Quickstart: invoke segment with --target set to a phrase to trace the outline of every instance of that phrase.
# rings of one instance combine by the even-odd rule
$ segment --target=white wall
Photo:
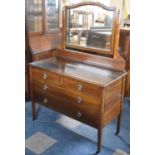
[[[121,9],[123,0],[110,0],[110,6],[114,6],[118,8],[119,9]]]
[[[85,2],[100,2],[106,5],[110,5],[110,0],[62,0],[63,5],[76,4],[74,3]]]
[[[96,2],[100,2],[104,4],[109,6],[113,6],[117,8],[118,11],[119,9],[120,13],[119,19],[122,24],[123,17],[122,14],[122,10],[123,0],[61,0],[62,4],[61,2],[61,7],[65,6],[63,5],[68,5],[81,2],[91,1]],[[128,15],[130,12],[130,0],[125,0],[125,4],[127,9]]]
[[[124,16],[123,18],[123,8],[124,10],[123,5],[123,0],[109,0],[111,1],[110,4],[110,5],[116,7],[119,11],[120,9],[119,21],[120,19],[121,24],[122,24]],[[130,0],[124,0],[125,4],[125,8],[127,12],[127,14],[130,14]]]

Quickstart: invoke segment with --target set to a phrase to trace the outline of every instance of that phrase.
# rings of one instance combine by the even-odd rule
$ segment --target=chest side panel
[[[122,90],[123,78],[122,78],[118,80],[106,87],[105,90],[106,92],[104,100],[104,110],[103,121],[104,126],[113,120],[120,112],[122,97]]]

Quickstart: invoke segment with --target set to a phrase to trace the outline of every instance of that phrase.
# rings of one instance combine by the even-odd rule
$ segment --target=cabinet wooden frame
[[[110,7],[105,5],[98,2],[83,2],[81,3],[80,3],[68,6],[65,6],[62,11],[62,36],[63,40],[61,48],[64,49],[70,48],[81,51],[86,52],[92,53],[96,53],[100,55],[105,55],[110,57],[114,57],[115,52],[114,50],[115,46],[114,43],[117,38],[118,37],[115,37],[117,25],[118,16],[117,11],[118,10],[114,7]],[[93,6],[97,6],[103,9],[104,10],[109,11],[113,11],[112,29],[111,48],[110,50],[109,50],[93,48],[83,47],[77,46],[67,45],[66,40],[67,34],[66,36],[67,28],[67,10],[69,9],[73,9],[83,6],[89,6],[87,5]]]

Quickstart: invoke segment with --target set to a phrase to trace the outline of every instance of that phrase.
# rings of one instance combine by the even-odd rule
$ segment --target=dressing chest
[[[114,48],[115,44],[113,43],[117,34],[111,26],[107,28],[109,33],[109,29],[111,28],[111,45],[109,51],[109,57],[101,55],[107,53],[109,49],[96,49],[96,52],[102,54],[100,55],[92,54],[95,50],[95,48],[91,46],[86,48],[85,38],[83,37],[87,37],[87,32],[90,31],[90,26],[84,28],[88,30],[84,34],[80,34],[82,38],[78,38],[77,44],[75,43],[76,33],[71,34],[69,31],[75,23],[69,24],[65,21],[63,27],[64,28],[63,33],[64,41],[61,49],[57,49],[54,56],[50,58],[30,63],[30,73],[31,93],[32,109],[33,119],[35,119],[35,108],[36,102],[44,106],[54,110],[93,127],[98,129],[98,143],[97,152],[100,152],[102,144],[102,137],[103,127],[110,123],[113,119],[118,118],[117,127],[117,133],[119,132],[120,126],[122,108],[123,104],[124,82],[126,72],[124,71],[125,65],[124,61],[122,59],[114,58],[115,54]],[[99,7],[102,9],[109,10],[115,12],[115,8],[109,8],[99,3],[84,3],[76,5],[70,7],[66,7],[64,14],[65,16],[63,19],[67,21],[66,17],[68,17],[67,13],[68,13],[67,9],[73,9],[79,8],[84,6],[87,7],[87,6],[91,8],[93,6]],[[92,20],[97,21],[97,18]],[[104,26],[102,31],[105,31]],[[76,28],[78,29],[79,23]],[[73,19],[69,21],[75,21]],[[113,27],[115,24],[113,21]],[[96,18],[95,14],[93,17]],[[71,47],[76,47],[75,48],[69,48]],[[73,18],[71,14],[70,17]],[[74,50],[79,48],[79,50]],[[68,12],[71,13],[71,10]],[[68,27],[68,25],[72,25]]]

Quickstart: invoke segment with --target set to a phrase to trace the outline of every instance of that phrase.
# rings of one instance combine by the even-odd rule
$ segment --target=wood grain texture
[[[100,152],[102,144],[102,140],[103,128],[106,124],[110,123],[113,119],[118,117],[118,123],[117,127],[119,131],[120,125],[120,121],[122,109],[122,98],[123,92],[124,76],[127,74],[123,71],[113,70],[102,67],[98,67],[77,61],[69,59],[63,57],[59,57],[55,56],[55,57],[43,60],[32,62],[30,66],[32,104],[33,119],[35,119],[35,106],[36,102],[42,105],[61,113],[66,115],[72,118],[87,124],[98,129],[98,146],[97,151]]]
[[[124,72],[116,71],[104,68],[100,68],[84,64],[68,59],[54,57],[52,58],[51,58],[34,62],[33,61],[30,65],[39,69],[45,69],[50,72],[66,77],[73,78],[71,79],[79,80],[84,82],[87,81],[87,83],[96,85],[100,87],[100,86],[104,87],[119,79],[127,73]]]
[[[83,82],[76,80],[71,79],[64,77],[63,80],[63,87],[65,88],[73,91],[77,91],[87,95],[88,96],[93,96],[95,98],[100,98],[100,92],[101,88],[97,86],[93,85]],[[82,86],[82,89],[81,90],[77,90],[79,89],[78,86]]]
[[[64,88],[63,86],[55,85],[55,83],[51,84],[51,81],[50,83],[46,82],[42,82],[34,80],[33,83],[33,90],[35,91],[39,91],[41,93],[45,93],[50,96],[54,96],[58,98],[61,98],[67,101],[68,102],[70,102],[74,104],[75,103],[76,105],[80,105],[87,104],[88,106],[92,105],[99,106],[100,102],[98,101],[101,101],[97,98],[93,96],[88,96],[81,92],[73,91],[69,89]]]
[[[53,33],[51,34],[46,34],[37,36],[29,37],[30,49],[32,57],[33,62],[34,61],[41,60],[47,58],[53,57],[55,55],[56,49],[57,48],[59,48],[61,43],[61,33]]]
[[[125,69],[125,61],[122,59],[114,59],[106,57],[94,55],[85,53],[81,53],[71,50],[67,50],[57,49],[56,56],[59,57],[70,59],[76,61],[77,61],[94,66],[102,68],[106,68],[117,71],[124,71]]]
[[[54,56],[56,51],[57,50],[51,50],[49,51],[45,51],[37,53],[32,55],[32,60],[35,61],[36,61],[49,58]]]
[[[32,71],[32,79],[35,79],[42,82],[45,82],[49,84],[50,83],[55,84],[59,84],[60,82],[60,76],[56,74],[54,74],[48,71],[44,70],[40,70],[36,68],[35,67]]]
[[[122,88],[123,78],[121,78],[105,88],[106,90],[105,100],[104,109],[105,109],[104,112],[104,118],[103,123],[104,121],[103,126],[104,126],[109,123],[115,118],[117,117],[121,110],[120,108],[121,104],[122,96]]]
[[[47,34],[33,37],[30,37],[29,42],[30,40],[30,45],[32,53],[33,54],[39,54],[37,53],[48,51],[53,50],[59,47],[61,43],[61,33],[55,33],[51,34]]]
[[[30,63],[31,90],[32,110],[33,120],[35,117],[35,106],[36,102],[42,105],[82,122],[94,127],[98,130],[98,135],[97,152],[101,152],[100,151],[102,147],[102,143],[103,127],[117,117],[118,120],[117,125],[117,134],[120,129],[121,116],[123,104],[123,98],[125,78],[126,74],[125,69],[125,62],[122,58],[118,53],[117,48],[119,33],[117,19],[116,9],[111,7],[107,7],[98,3],[85,2],[87,3],[83,3],[71,6],[66,6],[66,9],[63,10],[63,17],[62,22],[63,26],[62,35],[63,41],[62,39],[61,49],[58,48],[54,53],[52,58],[50,58]],[[114,11],[113,29],[112,46],[111,54],[111,58],[85,53],[84,48],[79,52],[72,50],[66,50],[66,16],[65,18],[67,8],[75,8],[79,6],[83,6],[85,5],[93,5],[98,6],[107,10]],[[51,47],[46,41],[47,37],[42,40],[40,46],[43,50],[46,45],[48,52]],[[36,46],[36,42],[33,43],[34,47]]]
[[[93,126],[93,127],[97,127],[97,120],[98,116],[99,108],[93,105],[93,104],[88,106],[87,102],[80,105],[75,103],[72,103],[72,101],[66,100],[62,97],[55,96],[51,94],[49,95],[42,93],[38,90],[35,90],[34,93],[34,98],[35,102],[37,102],[44,106],[51,108],[61,113],[73,118],[87,124]],[[46,98],[48,100],[47,103],[44,103],[44,99]],[[81,114],[81,116],[77,116],[78,112],[82,113]]]

